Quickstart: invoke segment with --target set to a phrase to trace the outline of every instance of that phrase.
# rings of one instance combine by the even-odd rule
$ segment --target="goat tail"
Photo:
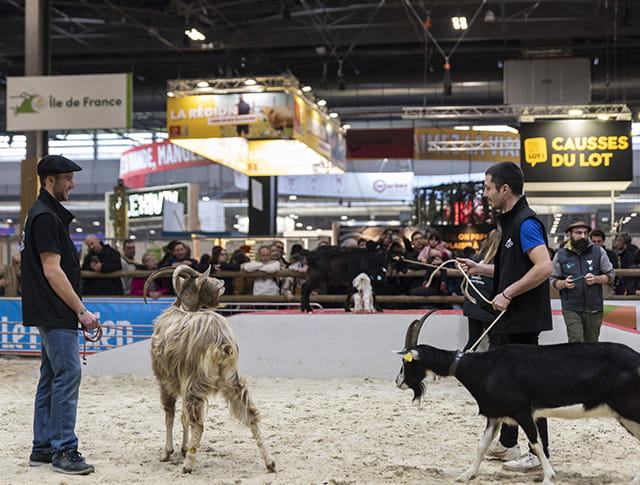
[[[260,414],[257,408],[252,401],[251,396],[244,377],[235,373],[226,380],[224,387],[222,387],[221,392],[228,404],[231,415],[247,426],[252,427],[258,424],[260,420]]]

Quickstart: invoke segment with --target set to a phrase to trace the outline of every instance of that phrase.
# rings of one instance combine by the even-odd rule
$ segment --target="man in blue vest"
[[[492,330],[499,336],[499,345],[512,343],[538,345],[539,332],[552,329],[549,285],[548,280],[552,272],[552,265],[547,246],[547,237],[543,224],[528,204],[523,192],[523,175],[520,167],[511,162],[502,162],[492,166],[486,171],[483,195],[489,202],[493,210],[500,213],[497,218],[502,231],[502,238],[493,264],[481,264],[468,259],[459,258],[463,270],[473,274],[492,276],[494,281],[493,309],[500,311],[507,310]],[[513,471],[533,471],[541,468],[540,459],[531,451],[521,455],[517,440],[518,436],[518,427],[503,424],[500,439],[492,443],[487,453],[490,457],[505,461],[503,468]],[[545,417],[535,421],[545,455],[549,457],[547,423]]]
[[[33,441],[29,464],[34,467],[51,463],[53,471],[75,475],[84,475],[94,472],[94,467],[86,462],[78,451],[78,440],[75,430],[81,372],[78,344],[79,325],[90,331],[101,326],[97,317],[86,309],[80,297],[80,267],[75,247],[69,236],[69,224],[75,217],[60,203],[69,199],[69,193],[74,187],[74,172],[82,170],[75,162],[58,155],[47,155],[41,159],[37,167],[41,188],[39,197],[30,210],[26,219],[22,245],[22,309],[24,326],[38,326],[42,342],[40,374],[34,405]]]
[[[604,249],[590,241],[589,236],[591,229],[589,225],[582,221],[576,221],[567,227],[565,231],[569,236],[569,240],[565,246],[556,252],[553,261],[553,273],[551,277],[551,285],[560,291],[561,303],[569,342],[598,342],[603,315],[603,285],[609,285],[613,281],[614,275],[613,267]]]

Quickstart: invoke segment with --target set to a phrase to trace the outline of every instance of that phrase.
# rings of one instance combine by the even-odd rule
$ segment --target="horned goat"
[[[519,425],[525,432],[533,450],[541,461],[544,476],[543,485],[551,485],[555,474],[542,448],[534,419],[541,417],[557,417],[571,419],[591,417],[613,417],[632,435],[640,440],[640,354],[625,345],[614,343],[576,343],[538,346],[510,344],[480,353],[465,353],[438,349],[430,346],[417,344],[421,326],[434,309],[420,319],[413,321],[406,332],[403,363],[395,384],[402,389],[411,388],[414,393],[414,400],[419,400],[425,391],[423,380],[428,372],[443,376],[454,375],[477,401],[479,413],[487,418],[487,424],[479,444],[476,456],[469,469],[458,477],[457,481],[468,481],[476,476],[482,458],[498,431],[502,422]],[[630,483],[640,485],[640,472]]]
[[[244,378],[237,373],[238,348],[231,329],[226,319],[212,310],[199,311],[202,307],[215,308],[224,290],[224,282],[209,276],[209,272],[200,273],[185,264],[174,268],[161,268],[148,276],[142,293],[146,300],[147,289],[154,279],[172,274],[172,282],[177,296],[174,304],[165,310],[156,319],[151,344],[152,368],[160,387],[161,402],[165,412],[166,440],[160,461],[168,461],[173,451],[173,429],[176,399],[182,398],[182,418],[183,436],[181,450],[184,457],[183,472],[190,473],[194,468],[196,451],[200,446],[208,397],[220,392],[227,402],[233,416],[250,428],[268,470],[275,471],[275,463],[268,452],[259,428],[260,414],[252,401]]]

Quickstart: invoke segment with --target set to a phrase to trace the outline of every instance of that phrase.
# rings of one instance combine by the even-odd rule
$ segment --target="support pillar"
[[[249,222],[249,236],[272,236],[276,234],[277,230],[276,224],[277,214],[277,176],[256,176],[249,179],[249,206],[248,210]]]
[[[25,5],[25,76],[33,76],[48,75],[50,71],[50,0],[26,0]],[[48,153],[48,131],[26,131],[26,156],[21,165],[21,198],[20,223],[22,228],[26,215],[38,196],[39,186],[36,170],[37,164],[40,158]]]

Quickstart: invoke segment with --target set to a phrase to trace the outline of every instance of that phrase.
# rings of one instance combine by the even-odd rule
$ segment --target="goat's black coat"
[[[352,282],[356,275],[364,272],[372,279],[375,288],[375,283],[384,279],[387,266],[393,262],[397,269],[406,271],[406,263],[395,260],[392,254],[374,247],[366,248],[348,248],[329,246],[323,246],[309,253],[307,257],[308,269],[308,278],[302,287],[301,296],[301,311],[306,312],[312,312],[309,303],[310,292],[324,285],[328,288],[343,288],[347,290],[347,295],[345,303],[345,310],[349,311],[348,301],[353,291]],[[397,267],[403,264],[405,265],[404,269]]]
[[[605,404],[622,417],[640,422],[640,354],[623,344],[611,343],[572,343],[546,346],[506,345],[486,352],[465,354],[459,361],[455,376],[469,391],[477,401],[480,415],[490,418],[514,417],[543,409],[582,404],[586,410]],[[446,377],[457,352],[442,350],[426,345],[419,345],[406,350],[416,350],[420,355],[412,361],[403,363],[404,381],[415,393],[415,398],[420,398],[423,392],[422,380],[427,369]]]

